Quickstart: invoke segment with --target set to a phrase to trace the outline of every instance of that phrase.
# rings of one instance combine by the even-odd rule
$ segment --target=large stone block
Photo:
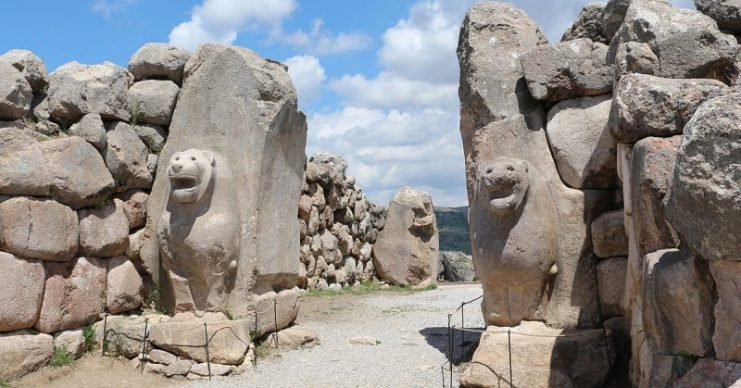
[[[610,51],[610,59],[614,59],[616,76],[621,76],[631,72],[649,74],[669,78],[711,78],[722,79],[733,67],[736,50],[736,41],[733,36],[721,33],[715,21],[699,12],[677,8],[668,0],[632,0],[627,10],[623,23],[611,42]]]
[[[105,310],[106,276],[106,263],[102,259],[80,257],[69,263],[47,263],[44,296],[40,314],[35,326],[37,330],[46,333],[53,333],[61,330],[81,327],[87,324],[95,322]]]
[[[558,102],[549,112],[546,132],[561,179],[570,187],[584,189],[607,189],[617,187],[616,160],[616,143],[607,130],[607,125],[611,103],[610,95],[594,97],[585,97]]]
[[[73,210],[66,206],[50,200],[34,200],[23,197],[16,197],[0,203],[0,250],[15,254],[27,258],[32,258],[53,261],[67,261],[73,258],[78,250],[79,227],[77,215]]]
[[[594,220],[591,225],[591,232],[593,248],[596,255],[601,258],[607,258],[617,256],[628,256],[628,238],[626,234],[624,222],[624,214],[623,210],[617,210],[608,212],[601,215]]]
[[[0,195],[18,195],[45,196],[49,195],[49,187],[51,179],[49,168],[41,145],[28,130],[11,127],[0,128],[0,177]]]
[[[693,0],[696,8],[716,21],[718,26],[722,30],[730,31],[735,34],[741,34],[741,5],[738,1],[730,0]]]
[[[596,267],[599,290],[601,310],[603,317],[613,317],[622,315],[620,307],[624,292],[627,267],[627,257],[613,257],[599,262]]]
[[[722,387],[737,388],[741,383],[741,364],[729,362],[717,361],[707,358],[702,358],[680,379],[676,381],[672,387],[675,388],[715,387]]]
[[[613,67],[606,62],[608,47],[602,43],[594,42],[589,39],[577,39],[556,44],[539,46],[526,53],[520,58],[528,88],[533,97],[539,100],[557,101],[582,96],[591,96],[611,93],[614,78]]]
[[[10,333],[0,333],[0,370],[0,379],[11,379],[18,378],[37,370],[46,365],[51,357],[53,352],[53,337],[47,334],[31,332],[32,331],[21,331]]]
[[[646,337],[651,350],[658,353],[679,354],[684,353],[702,357],[711,354],[713,350],[712,338],[714,317],[713,312],[715,286],[706,261],[697,256],[692,256],[678,250],[668,249],[646,255],[643,293],[643,320]]]
[[[116,314],[134,309],[140,306],[142,302],[142,298],[143,282],[134,265],[126,256],[118,256],[107,260],[107,277],[106,308],[109,313]]]
[[[283,65],[262,58],[248,49],[211,44],[201,46],[185,65],[185,77],[169,130],[169,137],[161,153],[155,182],[148,203],[147,242],[142,251],[142,260],[151,268],[157,268],[161,257],[171,287],[165,288],[175,293],[174,303],[180,310],[225,311],[227,304],[234,315],[247,316],[252,310],[253,295],[293,288],[298,282],[299,225],[296,214],[304,174],[306,131],[305,116],[297,110],[296,92]]]
[[[129,90],[129,105],[132,109],[134,115],[134,119],[137,123],[141,123],[168,126],[170,123],[177,99],[180,88],[173,82],[168,80],[147,80],[136,82]]]
[[[44,152],[51,177],[50,193],[53,198],[59,202],[75,208],[98,205],[112,192],[115,185],[113,179],[100,154],[93,146],[81,138],[76,136],[43,141],[40,146]]]
[[[721,81],[707,79],[672,79],[640,74],[628,74],[620,78],[616,86],[610,113],[609,124],[610,133],[618,142],[632,144],[648,136],[665,137],[681,134],[684,127],[699,106],[706,100],[719,95],[728,89]]]
[[[0,251],[0,303],[3,307],[0,311],[0,332],[31,328],[35,323],[40,311],[44,288],[45,276],[45,270],[41,262],[34,260],[25,260]]]
[[[30,112],[32,99],[32,90],[22,73],[10,64],[0,61],[0,120],[14,120],[23,118],[26,113]]]
[[[632,225],[641,256],[661,249],[674,248],[679,245],[679,238],[676,232],[667,220],[668,216],[667,206],[670,196],[678,148],[681,140],[679,136],[668,138],[657,138],[653,137],[641,139],[633,148],[630,185],[624,189],[630,191],[630,195],[632,214]]]
[[[408,187],[402,187],[397,193],[389,205],[388,216],[384,229],[380,232],[373,251],[373,257],[374,267],[381,278],[393,284],[418,287],[425,287],[436,282],[439,250],[439,239],[432,199],[428,193]]]
[[[715,329],[713,333],[713,342],[717,359],[728,361],[741,362],[741,314],[741,261],[714,261],[709,264],[711,273],[715,281],[718,298],[714,311],[715,315]]]
[[[110,201],[100,208],[83,209],[78,212],[80,223],[80,250],[82,254],[95,257],[111,257],[123,255],[126,251],[129,233],[129,226],[128,219],[124,211],[124,203],[119,199],[115,199]]]
[[[125,188],[149,188],[152,184],[152,175],[148,169],[147,160],[149,154],[148,149],[131,126],[123,122],[116,122],[108,126],[107,139],[107,147],[104,154],[106,164],[117,184]]]
[[[602,19],[605,7],[605,3],[589,3],[582,8],[576,19],[571,26],[562,35],[561,41],[575,40],[581,38],[587,38],[596,42],[609,43],[609,39],[605,38],[604,27]]]
[[[136,51],[130,59],[128,66],[129,71],[133,74],[136,80],[149,79],[169,79],[180,85],[182,82],[184,67],[191,55],[188,51],[180,48],[162,43],[147,43]]]
[[[41,59],[32,52],[27,50],[12,49],[1,55],[0,56],[0,62],[5,62],[11,65],[20,71],[30,85],[34,92],[40,92],[44,87],[48,85],[48,79],[47,68]]]
[[[677,156],[673,182],[667,208],[667,218],[689,246],[707,260],[741,260],[741,208],[741,142],[741,93],[734,93],[710,100],[700,106],[685,128]]]
[[[67,125],[75,123],[84,115],[90,113],[99,113],[104,120],[119,120],[128,121],[131,117],[127,98],[131,75],[124,69],[109,62],[97,65],[83,65],[77,62],[71,62],[57,68],[50,76],[48,92],[49,114]]]
[[[610,373],[614,352],[610,340],[606,339],[602,330],[587,330],[567,331],[549,328],[540,322],[525,322],[511,329],[489,326],[482,336],[478,347],[474,354],[470,365],[461,376],[461,387],[500,387],[503,383],[507,386],[530,387],[602,387]],[[509,381],[511,364],[512,381]]]
[[[207,313],[202,317],[197,317],[192,313],[179,313],[168,321],[151,325],[150,339],[154,345],[182,357],[201,362],[206,362],[206,336],[208,332],[209,356],[208,361],[221,364],[234,365],[240,365],[244,359],[250,344],[250,330],[253,324],[252,319],[229,320],[223,313]]]
[[[84,139],[101,151],[105,150],[107,142],[105,126],[99,114],[95,113],[90,113],[85,115],[76,123],[70,127],[69,132],[72,135],[80,137]]]

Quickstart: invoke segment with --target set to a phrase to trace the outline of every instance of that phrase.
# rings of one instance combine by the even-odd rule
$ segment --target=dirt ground
[[[316,330],[319,334],[320,344],[312,348],[287,351],[277,354],[270,352],[258,361],[258,367],[239,376],[230,376],[192,382],[182,377],[169,379],[154,373],[140,372],[131,361],[124,358],[101,357],[99,350],[86,355],[71,366],[57,368],[47,367],[12,383],[12,387],[164,387],[189,385],[215,387],[233,387],[376,386],[399,386],[400,382],[405,382],[404,386],[439,386],[440,377],[439,364],[445,362],[445,352],[442,348],[447,341],[443,327],[446,323],[446,312],[452,312],[461,301],[481,294],[480,285],[467,284],[463,285],[444,285],[435,290],[411,293],[405,292],[380,291],[362,295],[305,296],[302,301],[297,323]],[[350,345],[348,339],[355,335],[368,335],[379,339],[379,346],[366,346]],[[478,303],[469,313],[472,325],[481,319]],[[370,376],[381,376],[375,385],[361,377],[366,373]],[[390,365],[375,365],[381,369],[367,367],[377,363],[368,363],[376,358]],[[338,371],[348,371],[347,377]]]

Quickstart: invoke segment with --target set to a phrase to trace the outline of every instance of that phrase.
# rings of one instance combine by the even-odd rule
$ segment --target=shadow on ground
[[[481,336],[481,332],[474,332],[454,330],[452,343],[453,351],[453,363],[457,365],[461,363],[470,362],[474,352],[478,346]],[[448,357],[450,356],[449,349],[448,327],[430,327],[419,331],[425,338],[427,343]],[[472,330],[482,330],[484,329],[472,328]]]

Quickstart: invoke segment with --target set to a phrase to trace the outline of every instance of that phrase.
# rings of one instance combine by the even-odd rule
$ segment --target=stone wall
[[[714,381],[726,387],[741,377],[739,326],[739,264],[741,204],[741,145],[739,123],[741,96],[734,89],[739,71],[736,39],[739,9],[696,0],[700,11],[678,9],[666,0],[612,0],[605,4],[587,4],[559,43],[549,44],[538,27],[522,11],[502,3],[484,3],[473,8],[463,21],[458,52],[461,66],[461,131],[466,155],[473,257],[484,288],[484,313],[490,326],[474,359],[501,371],[492,363],[501,350],[496,326],[512,326],[512,352],[536,351],[548,354],[546,362],[527,376],[513,376],[520,386],[599,386],[611,380],[643,387],[696,386],[697,381]],[[589,352],[594,344],[585,330],[602,327],[617,358],[603,352],[578,362],[577,353]],[[473,365],[462,375],[463,386],[496,386],[497,379],[489,369]],[[586,333],[581,344],[550,328],[566,328]],[[564,340],[519,340],[517,333],[559,336]],[[526,321],[544,321],[543,328]]]
[[[386,208],[370,202],[360,186],[356,184],[354,177],[346,175],[347,162],[339,156],[319,153],[313,156],[307,161],[303,188],[299,203],[298,213],[301,235],[300,260],[302,264],[300,271],[305,287],[310,290],[327,288],[338,289],[378,279],[372,261],[373,247],[380,230],[384,228],[386,216]]]
[[[29,51],[13,50],[0,56],[0,83],[3,92],[0,104],[0,255],[3,282],[0,288],[0,361],[2,378],[16,377],[44,365],[51,355],[54,346],[66,345],[73,354],[80,355],[82,340],[81,327],[101,319],[101,313],[118,314],[142,307],[151,272],[138,258],[149,193],[154,177],[159,152],[164,144],[182,79],[183,66],[191,54],[165,45],[147,45],[133,55],[128,70],[110,63],[89,66],[71,62],[48,74],[41,60]]]

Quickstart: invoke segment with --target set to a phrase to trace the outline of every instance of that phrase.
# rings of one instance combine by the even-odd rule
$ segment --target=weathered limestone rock
[[[250,343],[250,330],[254,321],[250,319],[230,320],[222,313],[207,313],[202,317],[197,317],[191,313],[179,313],[168,321],[151,326],[150,339],[154,345],[177,355],[200,362],[206,362],[204,322],[209,333],[209,350],[210,362],[231,365],[239,365],[243,361]]]
[[[81,120],[70,127],[69,132],[71,135],[78,136],[82,138],[94,146],[100,151],[105,150],[107,141],[106,136],[106,130],[103,122],[99,114],[95,113],[90,113],[83,116]]]
[[[487,323],[491,325],[510,326],[519,324],[520,320],[537,318],[546,282],[558,272],[558,244],[555,223],[556,211],[542,179],[532,165],[523,160],[501,157],[480,167],[478,189],[470,210],[470,225],[471,229],[475,268],[484,288],[483,312]],[[478,236],[492,236],[486,239]]]
[[[67,261],[73,258],[78,250],[78,242],[79,230],[77,214],[68,207],[50,200],[34,200],[23,197],[16,197],[0,203],[0,250],[24,257],[53,261]]]
[[[46,281],[43,300],[40,314],[35,326],[37,330],[47,333],[53,333],[64,329],[77,328],[96,321],[105,308],[106,276],[106,264],[103,259],[79,257],[69,263],[46,263]]]
[[[295,325],[277,332],[277,339],[279,348],[284,349],[293,349],[301,347],[309,347],[315,345],[318,341],[318,335],[316,331],[312,329],[298,325]]]
[[[689,246],[707,260],[741,260],[741,208],[741,155],[738,151],[741,143],[741,93],[733,93],[709,101],[700,106],[685,128],[683,138],[678,152],[673,182],[667,208],[667,218]]]
[[[147,164],[147,158],[149,154],[146,146],[140,139],[137,134],[131,126],[123,122],[116,122],[108,127],[107,140],[107,147],[104,154],[106,164],[117,184],[126,188],[149,188],[152,184],[152,175],[149,170]]]
[[[581,38],[586,38],[596,42],[609,43],[609,39],[605,38],[602,17],[605,7],[605,3],[590,3],[583,7],[573,24],[563,34],[561,41],[575,40]]]
[[[599,290],[601,310],[604,317],[613,317],[621,315],[621,301],[624,293],[627,264],[627,257],[614,257],[600,261],[597,265],[597,274]]]
[[[720,32],[714,20],[700,12],[676,8],[669,0],[632,0],[626,13],[624,21],[611,43],[610,50],[610,59],[614,59],[616,76],[621,76],[627,73],[634,72],[670,78],[709,78],[722,79],[733,67],[736,50],[736,41],[734,37]]]
[[[45,271],[41,262],[34,260],[25,260],[0,251],[0,303],[3,307],[0,311],[0,332],[4,332],[30,328],[34,325],[38,316],[43,296],[45,276]]]
[[[100,154],[93,146],[81,138],[76,136],[54,139],[40,143],[46,159],[51,178],[50,192],[52,197],[59,202],[74,208],[86,207],[100,204],[109,194],[113,190],[115,183]]]
[[[23,118],[25,114],[29,112],[31,108],[32,97],[32,90],[26,79],[24,78],[23,74],[10,64],[0,61],[0,120],[14,120]]]
[[[77,121],[84,115],[90,113],[98,113],[104,120],[117,120],[128,121],[131,117],[127,100],[130,74],[124,69],[109,62],[97,65],[83,65],[76,62],[72,62],[61,66],[50,75],[48,94],[49,113],[53,117],[68,125]]]
[[[616,160],[616,144],[607,130],[607,125],[611,104],[610,94],[596,97],[586,97],[562,101],[558,103],[549,111],[546,131],[561,179],[570,187],[588,189],[604,189],[617,187]]]
[[[473,281],[476,276],[474,269],[472,257],[462,252],[452,251],[442,251],[439,255],[438,271],[439,275],[438,277],[451,282],[468,282]]]
[[[172,364],[177,361],[177,356],[171,353],[158,349],[152,349],[147,355],[147,361],[160,364],[168,365]]]
[[[258,323],[255,329],[253,320],[250,329],[255,337],[260,337],[266,334],[274,332],[276,324],[279,330],[290,326],[295,320],[298,314],[299,304],[303,292],[297,288],[285,290],[278,293],[272,292],[264,293],[255,298],[254,307],[257,318]]]
[[[583,38],[550,45],[539,46],[524,54],[520,60],[528,88],[533,97],[539,100],[557,101],[575,97],[599,95],[611,92],[614,77],[613,68],[606,61],[607,49],[606,45]]]
[[[628,238],[626,235],[624,221],[624,214],[623,210],[618,210],[605,213],[596,218],[592,223],[591,230],[593,249],[596,255],[601,258],[607,258],[617,256],[628,256]]]
[[[169,131],[168,140],[160,155],[166,163],[159,163],[157,178],[148,202],[148,229],[152,238],[160,230],[160,238],[148,240],[142,252],[143,262],[157,263],[161,249],[176,261],[189,251],[197,253],[192,263],[202,263],[210,253],[214,268],[202,268],[197,276],[182,272],[171,278],[185,290],[184,278],[202,287],[192,307],[185,307],[190,302],[179,303],[182,309],[224,311],[227,301],[232,315],[247,316],[254,310],[251,304],[256,294],[293,288],[298,282],[299,225],[296,221],[296,208],[301,189],[305,156],[306,127],[304,115],[297,110],[295,90],[284,67],[275,62],[266,60],[246,49],[217,45],[202,45],[186,65],[186,75]],[[224,286],[220,291],[213,289],[202,279],[204,272],[220,276]],[[179,166],[175,157],[195,151],[212,164],[196,164],[188,158],[200,156],[188,154]],[[193,225],[188,240],[184,240],[186,235],[175,230],[186,225]],[[173,168],[197,174],[195,180],[178,174]],[[205,195],[206,176],[212,176],[212,190]],[[169,245],[177,241],[178,252],[161,244],[163,236]],[[207,302],[208,289],[214,290],[213,298]],[[187,193],[198,185],[193,195]],[[219,254],[215,246],[224,247]]]
[[[20,331],[11,333],[0,333],[0,366],[0,378],[5,379],[11,379],[20,377],[32,372],[46,365],[51,357],[53,350],[53,336],[41,333],[36,333],[29,331]]]
[[[158,314],[147,314],[145,315],[111,315],[107,317],[106,326],[106,355],[119,355],[128,358],[137,357],[141,349],[141,343],[147,319],[150,330],[170,320],[169,316]],[[99,319],[93,326],[97,346],[103,348],[103,332],[104,321]],[[194,331],[200,332],[202,340],[204,338],[203,325],[194,324],[199,328]]]
[[[718,96],[728,89],[722,82],[709,79],[671,79],[642,74],[628,74],[620,78],[616,87],[610,114],[609,126],[612,136],[619,142],[632,144],[643,138],[651,136],[664,137],[681,134],[684,127],[701,104],[708,99]]]
[[[167,131],[162,127],[156,125],[146,124],[141,124],[139,125],[134,125],[133,128],[139,137],[151,152],[160,152],[167,138]]]
[[[675,354],[686,353],[701,357],[713,353],[712,335],[713,329],[714,282],[706,263],[702,258],[688,255],[684,252],[672,249],[666,249],[646,255],[643,296],[643,319],[646,338],[652,350],[661,353]]]
[[[212,363],[210,365],[206,363],[198,363],[200,364],[193,365],[189,372],[199,376],[209,376],[209,370],[211,376],[224,376],[228,375],[234,371],[235,367],[231,365],[227,365]]]
[[[709,265],[711,273],[715,281],[719,301],[714,305],[715,329],[713,333],[713,340],[716,356],[719,360],[741,362],[741,319],[741,283],[741,261],[712,261]]]
[[[139,190],[131,190],[119,196],[119,197],[123,202],[123,209],[128,221],[129,229],[134,229],[145,225],[146,221],[146,207],[149,196],[146,192]]]
[[[133,111],[134,119],[137,123],[146,123],[150,124],[168,126],[170,123],[177,99],[180,88],[174,82],[167,80],[147,80],[136,82],[129,90],[129,105]]]
[[[80,250],[82,254],[95,257],[111,257],[123,255],[126,250],[129,233],[129,226],[128,219],[124,210],[124,203],[119,199],[114,199],[113,202],[106,203],[103,207],[90,209],[83,209],[78,212],[80,223]]]
[[[721,30],[725,30],[737,34],[741,33],[741,3],[734,0],[694,0],[694,3],[697,9],[701,12],[715,20],[718,26]]]
[[[543,242],[543,252],[554,252],[553,257],[528,258],[526,262],[550,262],[546,271],[557,261],[557,272],[547,309],[538,314],[548,320],[549,325],[561,327],[591,327],[600,323],[595,263],[588,237],[589,224],[595,216],[604,212],[610,192],[568,189],[561,180],[552,158],[545,157],[550,151],[544,128],[545,114],[541,105],[531,97],[523,78],[522,55],[527,51],[545,43],[542,33],[525,13],[506,4],[485,3],[472,8],[464,19],[458,53],[462,77],[459,93],[461,101],[461,121],[460,126],[466,163],[469,204],[474,207],[480,168],[500,157],[515,158],[526,161],[531,165],[530,172],[539,179],[544,183],[542,194],[536,195],[550,200],[555,210],[552,217],[537,221],[542,224],[534,228],[536,235],[555,236],[556,243]],[[508,234],[495,235],[480,233],[481,239],[492,245],[495,240],[502,246],[512,239]],[[490,212],[471,211],[470,215],[482,214],[481,224],[491,224]],[[504,183],[508,179],[503,179],[501,198],[513,192],[511,184]],[[474,260],[486,260],[475,249]],[[480,271],[479,278],[495,277]],[[535,240],[530,235],[519,239]],[[489,205],[481,202],[485,209]]]
[[[676,136],[669,138],[645,138],[636,143],[633,149],[631,178],[630,197],[632,204],[632,224],[641,256],[661,249],[674,248],[679,245],[679,237],[667,220],[668,215],[666,206],[669,200],[678,148],[682,137]]]
[[[0,195],[20,195],[45,196],[49,194],[49,187],[51,179],[50,174],[44,153],[39,142],[32,136],[30,131],[11,127],[0,128],[0,176]]]
[[[142,296],[143,282],[134,265],[126,256],[119,256],[107,260],[107,277],[106,308],[109,313],[116,314],[134,309],[140,306],[142,302]]]
[[[129,61],[128,68],[137,80],[148,79],[169,79],[175,82],[179,85],[182,83],[184,67],[191,55],[188,51],[177,47],[161,43],[147,43],[134,53]]]
[[[713,387],[723,387],[738,388],[741,380],[741,364],[728,362],[717,361],[707,358],[703,358],[697,361],[690,371],[672,385],[673,388]]]
[[[178,376],[185,376],[189,373],[191,368],[195,364],[192,360],[182,359],[172,364],[165,367],[163,371],[165,376],[169,377]]]
[[[84,351],[84,342],[83,329],[74,329],[60,332],[54,335],[54,347],[57,348],[64,347],[72,354],[75,359],[81,357]]]
[[[603,33],[607,40],[611,40],[620,27],[623,22],[625,15],[632,0],[609,0],[606,4],[602,15]]]
[[[548,328],[541,322],[525,322],[511,329],[511,343],[512,381],[508,381],[510,375],[508,331],[496,326],[489,326],[483,334],[470,366],[461,376],[461,387],[499,387],[502,383],[520,387],[602,387],[609,375],[611,367],[610,357],[614,357],[612,345],[606,349],[607,342],[602,330],[578,330],[574,332]]]
[[[0,56],[0,62],[5,62],[11,65],[21,72],[35,93],[38,92],[48,85],[48,76],[46,67],[42,60],[32,52],[27,50],[12,49]]]
[[[373,258],[374,266],[380,277],[394,284],[421,287],[425,287],[436,282],[439,248],[438,234],[431,196],[425,192],[408,187],[402,187],[389,204],[387,221],[385,227],[379,234],[378,240],[375,245]]]

